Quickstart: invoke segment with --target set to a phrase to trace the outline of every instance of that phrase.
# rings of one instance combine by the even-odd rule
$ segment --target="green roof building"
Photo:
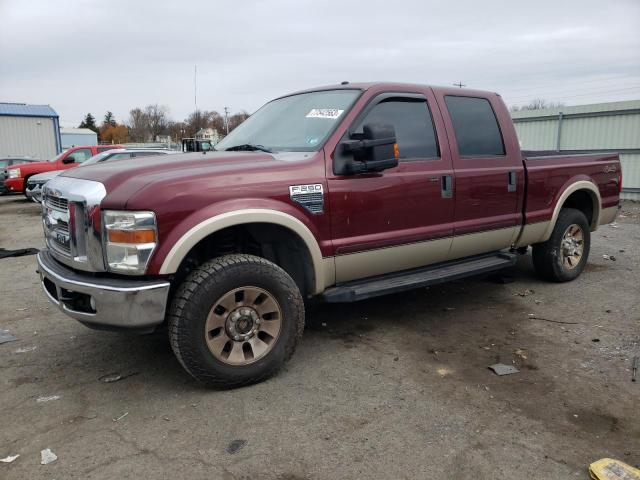
[[[623,191],[622,198],[640,200],[640,100],[633,100],[598,104],[556,107],[556,108],[511,112],[522,150],[550,150],[568,153],[591,152],[618,152],[622,163],[623,179]]]

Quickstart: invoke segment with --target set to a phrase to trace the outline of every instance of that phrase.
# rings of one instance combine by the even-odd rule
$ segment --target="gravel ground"
[[[0,479],[140,478],[241,479],[475,478],[544,479],[587,478],[587,464],[603,457],[614,457],[636,466],[640,461],[640,381],[631,383],[631,358],[640,352],[640,205],[627,202],[615,226],[605,226],[594,234],[590,262],[581,278],[568,284],[546,284],[535,277],[528,254],[520,259],[513,283],[502,284],[488,279],[472,279],[349,305],[320,306],[309,312],[306,333],[293,358],[277,377],[258,385],[234,391],[207,391],[182,371],[163,334],[137,336],[89,330],[56,310],[41,293],[33,256],[0,259],[0,283],[3,296],[0,329],[8,330],[19,340],[0,345],[0,458],[20,454],[13,463],[0,463]],[[1,197],[0,202],[0,246],[9,249],[43,246],[38,207],[17,197]],[[497,362],[515,364],[521,372],[499,378],[486,367]],[[49,447],[59,458],[53,463],[40,466],[40,451]],[[107,384],[98,379],[112,373],[131,376]]]

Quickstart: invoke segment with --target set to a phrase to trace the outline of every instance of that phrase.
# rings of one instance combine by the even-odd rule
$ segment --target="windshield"
[[[252,115],[215,146],[215,150],[242,149],[264,149],[274,151],[314,151],[319,149],[345,113],[349,109],[361,92],[360,90],[342,89],[304,93],[281,98],[268,103]]]
[[[113,154],[111,151],[105,151],[103,152],[98,154],[91,157],[85,161],[80,165],[78,166],[85,166],[97,163],[108,157]]]
[[[64,150],[59,154],[53,158],[48,161],[53,162],[54,162],[62,158],[66,153],[69,149],[65,149],[67,150]]]

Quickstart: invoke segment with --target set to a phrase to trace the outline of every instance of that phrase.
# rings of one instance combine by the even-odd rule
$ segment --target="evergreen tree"
[[[87,113],[87,114],[82,122],[80,123],[79,128],[86,128],[91,130],[99,134],[99,130],[95,122],[95,119],[91,113]]]
[[[117,123],[113,114],[111,111],[107,111],[104,118],[103,122],[103,126],[108,125],[116,127]]]

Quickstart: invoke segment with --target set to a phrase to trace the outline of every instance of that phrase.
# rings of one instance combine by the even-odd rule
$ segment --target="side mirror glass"
[[[75,162],[75,158],[71,155],[70,155],[66,157],[62,160],[63,165],[64,164],[74,163]]]

